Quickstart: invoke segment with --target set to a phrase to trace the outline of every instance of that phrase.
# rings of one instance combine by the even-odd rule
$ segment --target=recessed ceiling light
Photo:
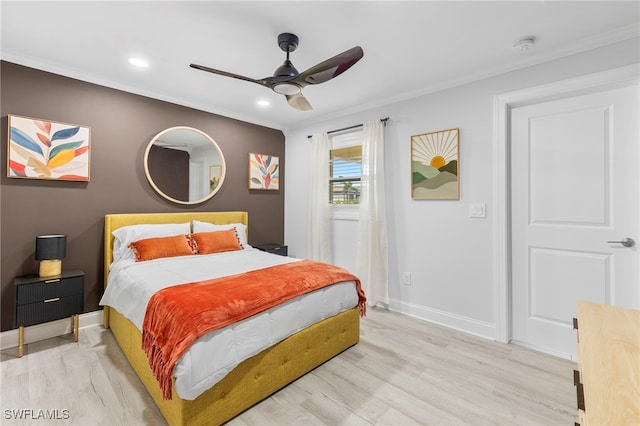
[[[258,105],[262,107],[266,107],[270,105],[270,101],[263,99],[256,101],[257,105]]]
[[[135,66],[145,68],[149,66],[149,63],[142,59],[133,57],[129,59],[129,63]]]

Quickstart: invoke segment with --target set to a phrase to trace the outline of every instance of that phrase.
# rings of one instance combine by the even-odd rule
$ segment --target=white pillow
[[[132,225],[119,228],[112,232],[113,236],[115,237],[113,249],[113,262],[134,253],[128,247],[130,243],[143,239],[158,237],[164,237],[178,235],[185,235],[190,233],[190,222],[178,224],[148,224]]]
[[[235,227],[238,236],[243,249],[251,247],[247,241],[247,229],[246,225],[241,223],[223,224],[223,225],[204,222],[193,220],[193,233],[204,232],[210,232],[227,230]]]

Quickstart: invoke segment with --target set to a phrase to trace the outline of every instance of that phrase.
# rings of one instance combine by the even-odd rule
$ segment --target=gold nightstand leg
[[[74,341],[77,342],[78,342],[79,332],[79,315],[77,314],[73,316],[72,317],[72,323],[74,334]]]
[[[18,352],[18,356],[21,357],[23,356],[24,342],[24,328],[25,327],[21,326],[19,328],[19,339]]]

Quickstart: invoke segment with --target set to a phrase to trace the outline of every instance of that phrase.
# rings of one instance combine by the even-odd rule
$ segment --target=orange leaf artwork
[[[9,140],[7,176],[13,178],[51,179],[56,180],[89,181],[90,147],[90,127],[13,115],[9,115]]]

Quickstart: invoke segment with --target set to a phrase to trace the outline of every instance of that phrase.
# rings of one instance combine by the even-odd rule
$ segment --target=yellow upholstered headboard
[[[183,223],[195,220],[217,224],[243,223],[248,226],[248,213],[240,211],[231,211],[229,212],[188,212],[166,213],[143,213],[121,214],[111,214],[105,215],[104,238],[104,287],[106,288],[108,280],[109,268],[113,258],[112,250],[114,238],[111,232],[125,226],[140,224],[156,224]],[[104,314],[104,325],[108,328],[108,307],[105,307]]]

